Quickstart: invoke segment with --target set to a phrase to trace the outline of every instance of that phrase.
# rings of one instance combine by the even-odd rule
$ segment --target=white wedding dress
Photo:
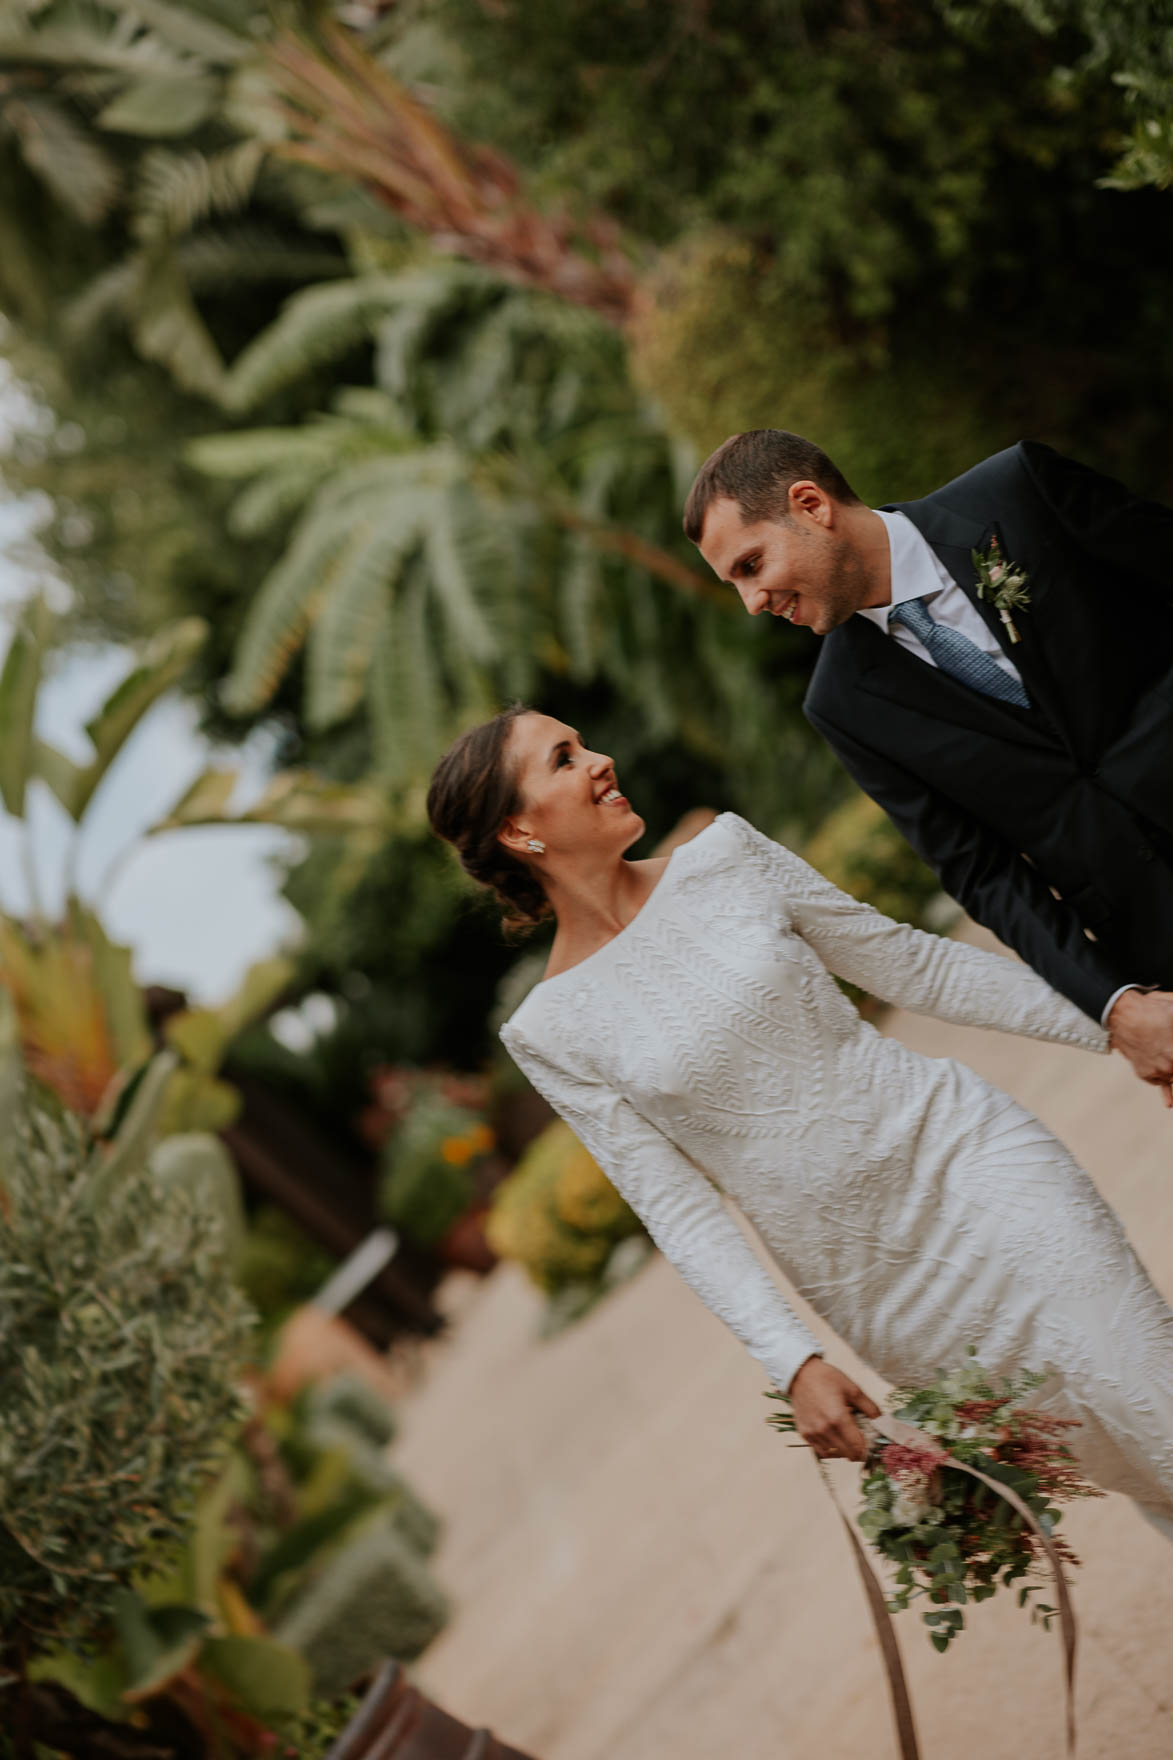
[[[1062,1145],[1030,1113],[955,1060],[922,1057],[863,1022],[828,973],[837,973],[891,1002],[945,1019],[1106,1051],[1106,1034],[1023,964],[898,925],[839,891],[804,862],[729,813],[672,855],[649,899],[628,927],[579,965],[535,986],[500,1033],[516,1063],[570,1124],[695,1291],[731,1327],[782,1390],[819,1343],[784,1301],[720,1199],[723,1191],[750,1220],[783,1273],[834,1330],[891,1383],[923,1383],[975,1346],[982,1366],[996,1374],[1034,1368],[1053,1377],[1034,1403],[1083,1421],[1071,1444],[1098,1484],[1125,1492],[1173,1539],[1173,1317],[1130,1247],[1118,1219]]]

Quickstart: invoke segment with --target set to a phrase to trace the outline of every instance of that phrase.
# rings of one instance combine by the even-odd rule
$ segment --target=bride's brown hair
[[[427,812],[432,831],[453,846],[467,874],[492,893],[505,913],[502,927],[510,937],[529,932],[552,913],[541,881],[528,865],[511,855],[498,840],[504,821],[522,808],[516,764],[510,764],[505,753],[514,722],[529,710],[523,704],[515,704],[464,734],[446,753],[433,772],[427,798]]]

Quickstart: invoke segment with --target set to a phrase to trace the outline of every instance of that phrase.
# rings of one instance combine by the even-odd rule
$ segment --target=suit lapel
[[[928,664],[869,621],[854,616],[823,639],[835,648],[837,668],[845,657],[859,689],[916,714],[966,727],[986,737],[992,734],[1018,742],[1053,746],[1053,736],[1040,716],[970,688],[937,667]]]
[[[894,504],[891,510],[903,513],[924,537],[1019,673],[1036,710],[1058,730],[1063,724],[1061,701],[1029,606],[1014,618],[1020,641],[1012,643],[996,607],[978,596],[978,575],[972,559],[973,550],[984,550],[996,534],[1005,556],[1006,546],[995,520],[983,525],[927,499],[904,504]],[[1035,712],[999,702],[996,706],[1033,725],[1037,719]],[[1034,580],[1028,581],[1028,592],[1035,587]]]

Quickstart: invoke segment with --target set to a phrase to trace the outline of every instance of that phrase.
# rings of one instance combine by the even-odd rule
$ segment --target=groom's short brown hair
[[[684,533],[694,545],[700,542],[708,509],[716,499],[729,498],[737,503],[744,524],[752,524],[767,519],[781,520],[788,517],[787,493],[793,482],[808,478],[837,501],[857,504],[860,499],[828,456],[814,442],[784,430],[764,429],[743,432],[726,440],[702,465],[690,489],[684,510]]]

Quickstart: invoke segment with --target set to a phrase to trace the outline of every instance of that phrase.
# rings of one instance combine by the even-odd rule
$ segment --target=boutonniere
[[[994,604],[1013,644],[1020,640],[1011,613],[1029,606],[1030,596],[1027,590],[1028,574],[1017,565],[1004,558],[998,538],[996,534],[991,537],[987,551],[972,550],[971,557],[978,575],[977,593],[979,598]]]

